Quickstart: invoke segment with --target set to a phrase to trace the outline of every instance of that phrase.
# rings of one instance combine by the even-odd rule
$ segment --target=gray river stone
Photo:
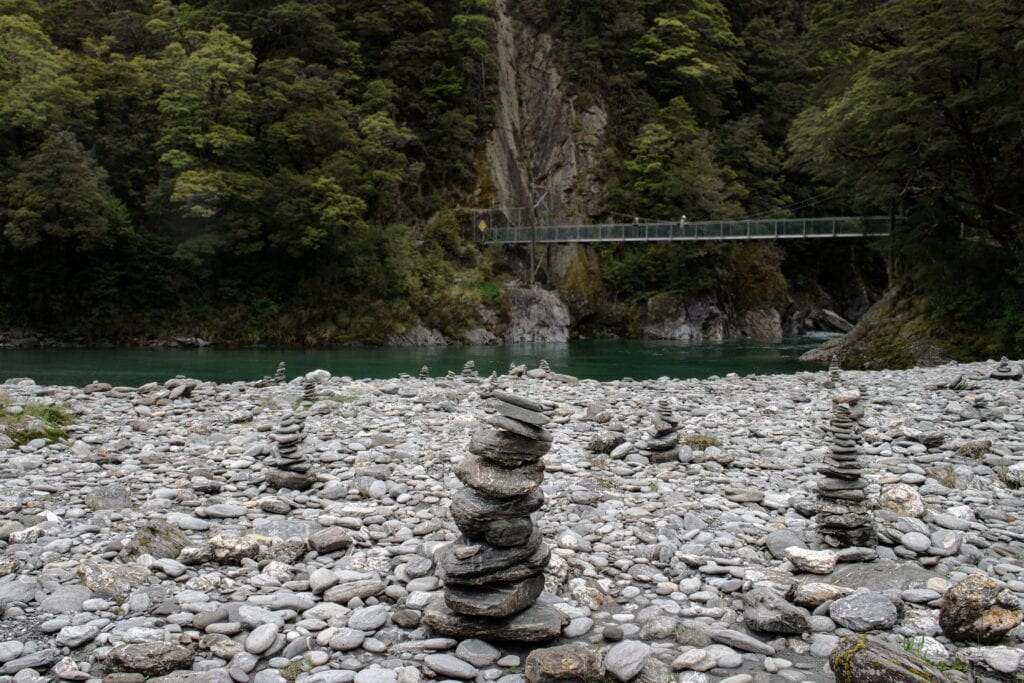
[[[638,641],[625,640],[618,643],[608,650],[604,658],[604,665],[608,673],[624,683],[630,681],[640,673],[652,651],[651,646]]]
[[[466,559],[458,559],[449,547],[442,554],[439,567],[441,575],[448,584],[457,585],[478,586],[494,583],[517,581],[542,572],[549,562],[551,553],[549,546],[541,541],[543,537],[539,531],[535,530],[527,545],[513,548],[490,548],[482,545],[478,554]],[[534,543],[538,544],[528,554],[524,554]]]
[[[471,680],[475,679],[478,671],[477,667],[452,655],[444,654],[434,654],[425,656],[424,663],[431,671],[446,677],[464,680]]]
[[[528,516],[542,507],[544,502],[544,494],[539,487],[527,494],[511,498],[496,498],[488,496],[468,487],[463,487],[452,494],[450,513],[457,526],[465,533],[474,531],[480,523],[499,519],[518,518]]]
[[[492,400],[485,403],[485,407],[495,410],[499,414],[517,421],[538,427],[542,427],[550,422],[550,418],[541,412],[529,410],[513,404],[500,400]]]
[[[518,546],[527,543],[534,530],[534,525],[531,518],[527,517],[497,520],[481,524],[478,531],[474,531],[472,538],[480,537],[489,544],[502,547]]]
[[[891,600],[883,594],[872,591],[864,590],[836,600],[829,606],[829,616],[838,624],[853,631],[862,632],[889,628],[895,624],[898,619],[897,609]]]
[[[423,614],[423,622],[438,634],[456,638],[479,638],[491,641],[542,642],[558,637],[561,633],[562,618],[554,608],[546,604],[536,603],[528,609],[513,616],[497,619],[459,615],[449,609],[442,601],[438,600],[427,607]]]
[[[490,396],[494,398],[505,402],[512,405],[517,406],[531,412],[542,413],[544,409],[541,404],[520,395],[496,389],[491,392]]]
[[[489,459],[501,465],[508,466],[516,466],[535,462],[548,453],[551,447],[551,443],[523,437],[507,431],[501,431],[489,429],[479,429],[471,437],[468,448],[470,452]]]
[[[797,634],[811,631],[808,620],[810,615],[807,610],[791,604],[772,589],[765,587],[757,587],[744,594],[743,599],[745,606],[743,614],[746,625],[757,631],[782,634]]]
[[[507,431],[525,438],[541,442],[551,443],[554,440],[552,434],[543,428],[530,425],[508,417],[499,414],[489,416],[486,420],[486,422],[497,429]]]
[[[446,605],[452,610],[460,614],[474,616],[495,616],[502,617],[514,615],[524,610],[535,602],[544,588],[544,576],[539,574],[518,582],[512,583],[470,587],[454,585],[447,586],[444,595]]]
[[[454,469],[457,478],[465,484],[489,496],[503,499],[526,495],[539,486],[544,479],[544,464],[534,463],[512,468],[500,466],[485,458],[472,454],[467,454]]]

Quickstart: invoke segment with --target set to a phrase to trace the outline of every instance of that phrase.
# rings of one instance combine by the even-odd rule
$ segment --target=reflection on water
[[[0,380],[12,377],[31,377],[39,383],[83,385],[95,379],[117,385],[137,385],[150,381],[161,381],[179,374],[199,379],[223,382],[258,379],[272,374],[279,360],[287,362],[289,378],[319,368],[356,378],[395,378],[401,371],[415,376],[422,365],[429,365],[432,376],[442,376],[450,369],[458,374],[466,360],[473,359],[481,375],[506,372],[511,363],[536,366],[541,358],[546,359],[555,371],[603,381],[629,377],[643,379],[662,377],[699,378],[730,373],[747,374],[789,373],[818,368],[797,361],[798,355],[820,343],[822,339],[801,337],[777,342],[733,342],[690,344],[649,341],[582,341],[565,344],[535,344],[487,347],[378,348],[297,350],[291,349],[56,349],[0,350]]]

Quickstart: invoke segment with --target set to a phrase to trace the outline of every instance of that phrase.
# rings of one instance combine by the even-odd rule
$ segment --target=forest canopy
[[[495,5],[491,0],[312,0],[0,0],[0,322],[56,329],[68,334],[156,335],[182,329],[240,342],[379,341],[397,326],[423,321],[457,336],[493,292],[502,259],[462,242],[457,208],[471,195],[481,172],[476,154],[493,126],[496,76]],[[1024,178],[1024,21],[1019,3],[1003,0],[783,3],[764,0],[629,0],[593,4],[574,0],[508,0],[515,18],[554,37],[561,70],[574,97],[601,102],[610,114],[605,173],[607,210],[654,217],[718,218],[822,213],[898,213],[907,217],[893,243],[899,275],[935,320],[967,334],[965,353],[1024,345],[1021,194]],[[728,265],[742,262],[724,246],[685,251],[671,247],[606,251],[607,285],[623,296],[697,287],[729,287]],[[814,271],[813,254],[787,253],[797,273]],[[941,286],[953,267],[966,284],[953,293]],[[781,254],[766,249],[759,258],[781,262]],[[658,269],[668,258],[684,267]]]

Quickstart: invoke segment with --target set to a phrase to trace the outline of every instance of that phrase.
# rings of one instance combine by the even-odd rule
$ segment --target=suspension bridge
[[[877,238],[890,236],[895,218],[888,216],[787,218],[748,219],[741,220],[642,222],[638,220],[621,223],[553,225],[531,226],[509,218],[515,213],[502,210],[490,210],[476,213],[473,218],[477,239],[486,244],[549,244],[623,242],[716,241],[849,238]]]

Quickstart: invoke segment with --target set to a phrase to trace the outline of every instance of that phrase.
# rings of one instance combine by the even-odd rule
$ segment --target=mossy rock
[[[844,637],[830,655],[829,662],[837,683],[940,683],[948,680],[947,676],[938,668],[913,653],[898,649],[865,635]]]

